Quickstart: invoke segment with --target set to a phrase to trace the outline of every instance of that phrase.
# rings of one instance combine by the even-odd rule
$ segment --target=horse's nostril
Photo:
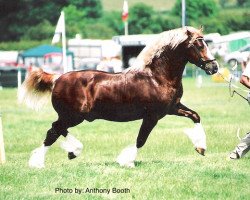
[[[217,62],[213,62],[212,65],[212,71],[215,73],[219,72],[218,71],[218,66]]]

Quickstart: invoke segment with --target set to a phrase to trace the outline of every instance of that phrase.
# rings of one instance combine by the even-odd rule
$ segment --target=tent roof
[[[40,46],[33,48],[27,50],[22,52],[20,55],[20,56],[25,58],[26,57],[45,57],[43,56],[49,53],[62,53],[62,49],[58,47],[49,45],[40,45]],[[67,51],[67,55],[71,54],[72,56],[73,54],[73,52]]]

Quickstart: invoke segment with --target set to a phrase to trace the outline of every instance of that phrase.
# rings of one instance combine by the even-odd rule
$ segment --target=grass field
[[[128,0],[129,7],[130,7],[137,3],[143,3],[151,6],[156,10],[171,10],[174,5],[176,1],[177,0],[167,0],[169,1],[161,0],[146,0],[148,1],[140,0],[131,0],[133,1]],[[102,0],[103,5],[103,9],[107,11],[114,10],[118,11],[122,11],[123,5],[124,0]]]
[[[115,161],[116,157],[123,148],[135,142],[141,121],[125,123],[115,123],[99,120],[90,123],[85,122],[69,131],[84,143],[84,149],[82,155],[74,160],[68,161],[66,153],[58,146],[63,138],[59,139],[48,152],[46,160],[46,168],[41,170],[28,169],[28,160],[32,150],[41,145],[46,133],[56,116],[50,105],[41,112],[38,113],[16,104],[16,89],[6,89],[0,90],[0,111],[2,115],[7,162],[0,166],[0,200],[11,199],[97,199],[137,199],[141,200],[152,199],[238,199],[249,199],[250,195],[250,154],[240,160],[235,161],[227,160],[228,153],[233,149],[238,142],[236,135],[237,128],[241,128],[241,135],[250,130],[249,122],[250,114],[248,104],[238,97],[231,99],[228,94],[228,88],[223,84],[217,84],[206,81],[202,88],[196,88],[194,79],[184,79],[184,96],[182,102],[199,113],[202,118],[202,122],[207,134],[207,141],[208,149],[205,157],[198,155],[189,140],[183,133],[183,129],[192,127],[193,123],[188,119],[172,116],[168,116],[161,120],[151,134],[146,144],[139,152],[135,168],[129,169],[120,167]],[[75,194],[75,188],[84,190],[88,188],[109,189],[115,188],[120,189],[128,189],[126,193],[113,193],[108,194],[98,193],[89,193]],[[65,189],[64,192],[55,192],[56,188]]]

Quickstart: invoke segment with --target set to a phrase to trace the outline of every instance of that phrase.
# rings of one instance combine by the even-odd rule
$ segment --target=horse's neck
[[[157,59],[156,59],[145,68],[150,68],[150,70],[154,76],[163,82],[171,83],[172,84],[177,85],[181,83],[182,76],[186,63],[187,65],[187,60],[183,57],[181,56],[185,55],[180,51],[176,52],[168,52],[164,54],[163,54]]]

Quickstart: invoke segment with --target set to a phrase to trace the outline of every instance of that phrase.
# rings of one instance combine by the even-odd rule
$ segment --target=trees
[[[147,5],[142,3],[138,3],[133,6],[130,10],[129,21],[129,30],[130,34],[154,33],[158,33],[167,30],[171,29],[176,28],[180,25],[179,24],[175,17],[171,16],[167,16],[166,14],[162,13],[158,13],[151,7]]]
[[[79,32],[84,38],[110,38],[114,35],[120,35],[124,33],[123,23],[121,19],[121,15],[122,7],[114,11],[102,11],[102,0],[45,0],[41,1],[27,0],[21,0],[17,1],[11,0],[0,0],[0,41],[18,41],[23,39],[28,40],[50,40],[54,33],[55,27],[62,10],[65,10],[66,28],[67,38],[73,37]],[[249,20],[250,13],[248,8],[235,8],[225,9],[229,5],[227,0],[186,0],[186,5],[187,25],[191,25],[197,27],[203,24],[206,32],[218,32],[225,35],[231,31],[246,30],[249,25]],[[130,6],[129,15],[129,34],[154,33],[158,33],[167,30],[179,27],[181,26],[181,0],[176,0],[176,4],[171,11],[157,11],[151,6],[141,3]],[[240,5],[250,6],[247,0],[234,0]],[[225,7],[223,12],[218,13],[219,8],[219,4]]]
[[[244,6],[245,4],[249,4],[249,0],[237,0],[237,4],[240,6]]]
[[[100,18],[102,15],[103,10],[102,9],[102,5],[100,0],[70,0],[70,4],[76,6],[76,8],[79,10],[81,10],[85,13],[85,17],[90,18]]]
[[[142,3],[139,3],[135,5],[130,9],[129,22],[129,28],[130,34],[148,33],[152,33],[150,27],[152,23],[152,17],[154,13],[154,12],[153,8],[149,6]]]
[[[218,7],[215,1],[213,0],[186,0],[186,12],[187,24],[191,24],[198,20],[198,24],[199,22],[200,24],[199,19],[206,17],[213,17],[217,15],[218,13]],[[181,17],[181,0],[177,0],[172,11],[174,15]]]
[[[45,19],[49,21],[50,23],[55,24],[60,14],[62,7],[68,3],[67,0],[57,0],[53,1],[47,0],[42,1],[24,0],[15,1],[13,0],[6,1],[4,0],[0,0],[0,27],[5,27],[0,29],[0,41],[16,41],[23,37],[26,33],[26,31],[40,23]]]
[[[33,40],[44,40],[48,38],[52,38],[54,33],[54,28],[48,20],[43,20],[42,22],[37,25],[30,28],[26,31],[25,35],[22,36],[22,39],[28,40],[32,39]]]
[[[101,23],[105,25],[109,28],[110,28],[114,31],[115,35],[122,35],[124,33],[124,29],[123,24],[121,18],[121,12],[117,11],[109,11],[111,12],[106,12],[104,13],[102,18],[98,21]]]
[[[102,5],[100,0],[56,0],[52,1],[48,0],[39,1],[29,0],[21,0],[17,1],[11,0],[0,0],[0,27],[5,27],[0,29],[0,41],[17,41],[21,39],[25,34],[25,38],[29,38],[33,40],[40,36],[36,36],[33,34],[31,34],[32,30],[38,30],[42,23],[46,20],[49,27],[52,25],[56,25],[58,19],[60,15],[61,10],[69,5],[75,6],[75,7],[79,12],[72,13],[72,15],[67,16],[66,19],[67,21],[67,17],[72,17],[78,20],[76,22],[80,20],[88,18],[89,19],[99,19],[102,15]],[[72,16],[76,13],[77,17]],[[76,26],[72,28],[76,29]],[[39,30],[37,34],[40,34]],[[30,31],[26,30],[33,29]],[[83,18],[76,18],[81,17]]]

